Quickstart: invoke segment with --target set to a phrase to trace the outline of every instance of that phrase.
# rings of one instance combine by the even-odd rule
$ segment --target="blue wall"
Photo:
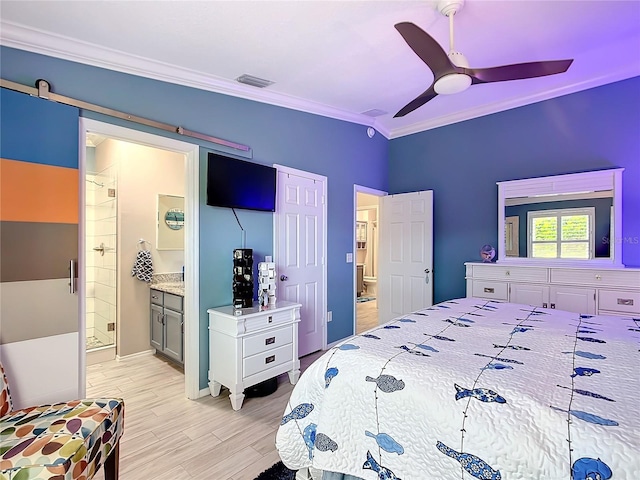
[[[640,76],[631,79],[503,112],[395,139],[389,143],[389,194],[428,189],[434,189],[434,302],[465,296],[464,261],[479,261],[479,248],[485,244],[497,245],[497,181],[579,172],[606,168],[623,167],[623,230],[621,238],[615,239],[623,248],[623,263],[630,267],[640,267]],[[446,96],[433,101],[447,101]]]
[[[12,49],[0,47],[0,68],[4,79],[32,86],[39,77],[50,81],[53,92],[251,146],[255,163],[276,163],[328,176],[328,310],[333,311],[333,321],[327,325],[329,343],[353,333],[353,264],[345,263],[345,254],[353,250],[353,184],[357,184],[394,193],[425,189],[434,189],[434,300],[439,301],[465,295],[464,262],[479,260],[479,247],[486,243],[497,244],[497,181],[624,166],[623,237],[623,262],[640,268],[640,242],[633,243],[640,235],[640,77],[626,81],[389,141],[378,135],[369,140],[364,126],[209,92],[129,75]],[[205,206],[206,153],[221,147],[90,112],[80,112],[85,117],[195,143],[201,144],[200,173],[200,330],[200,387],[207,387],[208,339],[206,309],[231,303],[231,250],[241,245],[240,231],[231,210]],[[260,212],[237,211],[247,235],[247,247],[255,249],[256,258],[273,253],[272,214]],[[29,131],[24,132],[24,142],[29,141]]]
[[[276,163],[326,176],[328,180],[327,232],[328,310],[333,311],[333,321],[328,324],[328,341],[333,342],[353,333],[353,264],[345,263],[345,253],[353,251],[353,185],[358,184],[381,190],[387,190],[387,174],[388,142],[381,134],[369,139],[364,126],[196,89],[138,77],[13,49],[2,47],[0,51],[2,78],[27,85],[35,85],[36,79],[43,78],[51,83],[53,92],[129,113],[251,146],[253,150],[253,161],[265,164]],[[205,206],[206,154],[218,146],[101,115],[82,111],[82,116],[201,145],[200,182],[200,388],[207,386],[208,352],[207,308],[231,303],[232,249],[240,246],[241,235],[232,210]],[[273,253],[273,236],[272,213],[237,211],[247,235],[247,247],[254,249],[256,258]],[[29,131],[25,130],[23,141],[29,142]]]

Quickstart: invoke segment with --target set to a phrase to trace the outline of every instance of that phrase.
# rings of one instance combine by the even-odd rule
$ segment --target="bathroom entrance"
[[[86,137],[85,168],[85,221],[86,345],[88,365],[152,351],[149,331],[150,307],[149,287],[168,275],[173,275],[184,293],[182,273],[185,264],[184,235],[185,154],[143,145],[89,132]],[[170,220],[170,225],[158,220],[167,198],[178,201],[170,210],[173,215],[181,214],[179,221]]]
[[[200,396],[200,371],[198,305],[199,250],[198,246],[199,146],[178,140],[89,119],[80,118],[82,140],[90,139],[81,150],[80,165],[82,184],[81,199],[88,208],[92,195],[96,212],[93,221],[85,208],[81,216],[82,226],[80,264],[89,268],[80,268],[81,315],[80,332],[89,334],[80,347],[87,354],[81,356],[80,383],[84,384],[87,364],[108,361],[99,359],[102,354],[120,360],[153,353],[150,336],[150,284],[133,273],[140,250],[149,250],[152,258],[153,274],[173,273],[183,279],[183,331],[184,353],[183,366],[186,398],[196,399]],[[159,213],[163,205],[162,198],[181,196],[184,202],[184,215],[165,216],[163,225],[173,232],[184,231],[184,245],[179,248],[165,242],[166,237],[159,235]],[[95,333],[101,327],[96,320],[99,308],[105,307],[99,299],[104,292],[110,301],[108,323],[115,323],[115,329],[110,331],[108,324],[104,330],[113,337]],[[87,343],[93,335],[104,344],[91,349]],[[90,323],[90,306],[94,302],[94,325]],[[97,218],[109,220],[102,226]],[[110,268],[98,269],[100,262]],[[91,280],[94,288],[92,301]]]
[[[355,333],[359,334],[378,325],[377,292],[378,248],[379,233],[378,229],[379,211],[379,197],[387,193],[355,185],[355,253],[354,257],[355,271]]]

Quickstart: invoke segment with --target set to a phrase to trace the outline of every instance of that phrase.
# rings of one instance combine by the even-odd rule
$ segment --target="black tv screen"
[[[272,167],[254,163],[215,153],[208,153],[207,188],[206,204],[213,206],[275,212],[276,196],[276,169]]]

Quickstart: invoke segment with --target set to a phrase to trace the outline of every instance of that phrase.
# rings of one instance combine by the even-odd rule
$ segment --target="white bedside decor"
[[[223,385],[229,389],[231,402],[233,410],[239,410],[245,397],[244,389],[287,372],[290,383],[295,384],[300,376],[300,363],[298,357],[298,326],[301,304],[278,300],[274,305],[238,309],[228,306],[208,309],[209,319],[209,346],[210,350],[209,377],[209,386],[212,397],[218,396]]]

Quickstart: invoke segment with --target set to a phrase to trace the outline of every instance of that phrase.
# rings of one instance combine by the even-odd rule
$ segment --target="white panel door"
[[[326,178],[300,171],[283,170],[279,168],[276,214],[276,271],[278,279],[276,294],[277,298],[301,304],[298,345],[299,357],[323,349],[326,323],[325,316],[326,307],[325,292],[325,204]]]
[[[433,301],[432,273],[433,267],[433,191],[421,191],[380,197],[378,303],[379,323],[383,323],[396,317],[432,305]]]

